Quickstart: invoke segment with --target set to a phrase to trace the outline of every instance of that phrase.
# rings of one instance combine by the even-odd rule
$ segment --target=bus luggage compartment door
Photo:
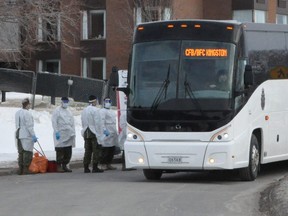
[[[195,170],[199,170],[203,169],[203,162],[205,155],[206,148],[208,143],[206,142],[146,142],[145,145],[146,150],[148,159],[148,163],[151,169],[174,169]]]

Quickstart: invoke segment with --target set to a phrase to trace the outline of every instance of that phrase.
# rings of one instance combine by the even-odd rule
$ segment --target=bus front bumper
[[[219,142],[215,143],[209,142],[145,142],[125,142],[125,160],[127,168],[154,169],[169,170],[211,170],[232,169],[246,166],[246,163],[236,164],[237,156],[233,154],[233,141],[229,142]]]

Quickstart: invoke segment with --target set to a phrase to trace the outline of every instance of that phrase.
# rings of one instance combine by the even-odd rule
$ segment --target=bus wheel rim
[[[259,153],[257,148],[255,147],[257,146],[253,146],[252,151],[252,170],[253,174],[255,171],[256,173],[258,168],[259,162]]]

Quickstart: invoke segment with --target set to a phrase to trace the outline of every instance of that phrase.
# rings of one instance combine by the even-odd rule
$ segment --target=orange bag
[[[46,173],[47,171],[48,165],[48,161],[46,157],[44,156],[39,156],[39,153],[37,152],[33,154],[35,155],[34,156],[31,163],[29,167],[29,171],[33,173]]]

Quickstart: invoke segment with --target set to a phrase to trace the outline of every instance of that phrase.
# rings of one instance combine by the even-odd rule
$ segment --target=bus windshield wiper
[[[170,63],[169,65],[166,78],[163,82],[154,100],[153,101],[152,105],[151,106],[151,111],[152,111],[156,110],[159,104],[161,103],[163,94],[163,92],[165,96],[164,99],[166,99],[167,94],[167,90],[170,83],[169,76],[170,78]]]
[[[186,94],[187,93],[190,99],[197,109],[198,110],[199,110],[202,116],[204,115],[203,111],[199,103],[197,98],[195,96],[189,82],[187,80],[187,76],[186,74],[184,83],[185,89],[185,96]]]

